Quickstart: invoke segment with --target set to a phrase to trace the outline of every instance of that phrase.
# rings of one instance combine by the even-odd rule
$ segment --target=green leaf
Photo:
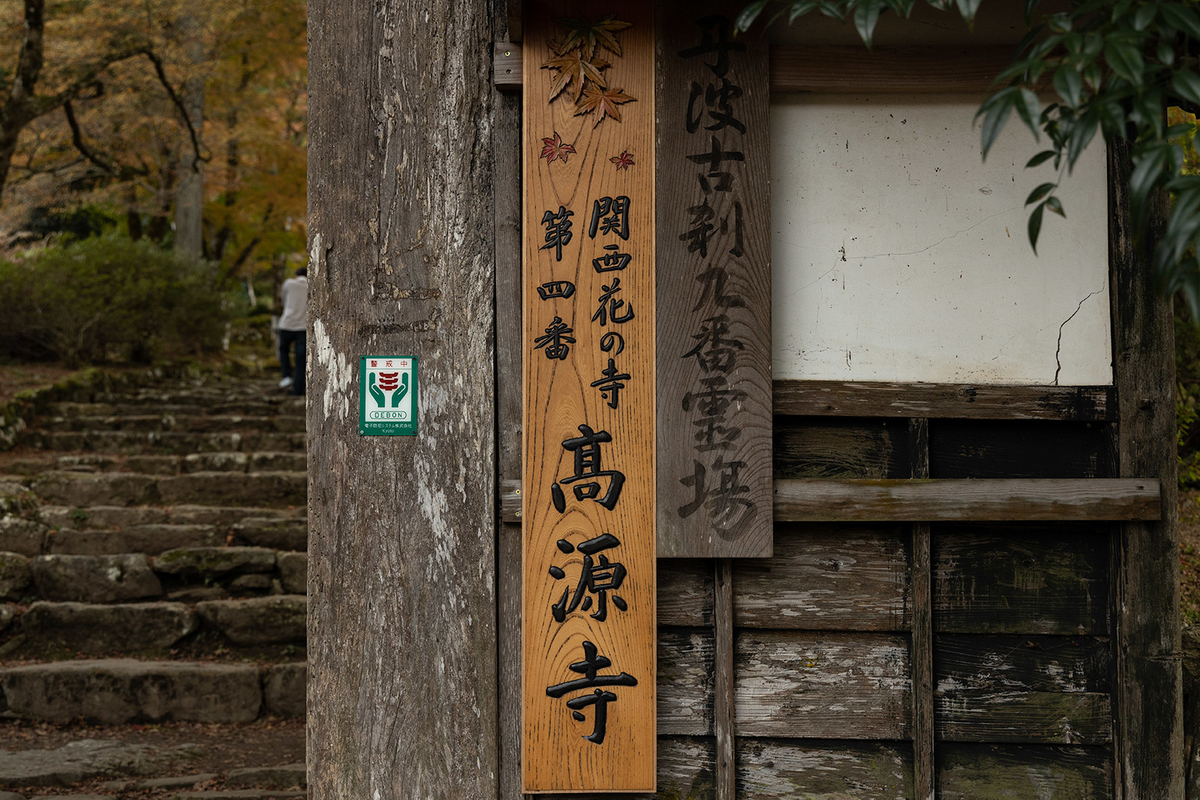
[[[1030,215],[1028,223],[1028,234],[1031,246],[1036,255],[1037,250],[1037,243],[1042,224],[1043,214],[1045,206],[1043,204],[1038,206]]]
[[[1065,218],[1065,211],[1059,198],[1051,196],[1047,198],[1045,206],[1053,212],[1057,214],[1061,217]]]
[[[1072,123],[1068,143],[1068,164],[1071,169],[1083,151],[1095,135],[1098,125],[1096,117],[1098,112],[1091,108],[1086,115],[1077,119]]]
[[[1141,54],[1137,48],[1127,41],[1109,40],[1105,47],[1105,58],[1109,65],[1118,76],[1138,87],[1142,86],[1144,65]]]
[[[1078,107],[1082,99],[1082,76],[1078,70],[1071,66],[1064,65],[1057,70],[1053,77],[1053,84],[1055,89],[1062,98],[1073,107]]]
[[[972,26],[977,12],[982,0],[956,0],[956,4],[962,17],[968,24],[968,26]]]
[[[1041,110],[1040,102],[1035,94],[1028,88],[1021,88],[1019,95],[1019,100],[1015,105],[1020,117],[1033,134],[1036,140],[1040,140],[1040,132],[1037,124]]]
[[[873,32],[878,21],[880,13],[883,7],[883,0],[862,0],[855,11],[854,20],[856,28],[865,45],[870,49],[872,41]]]
[[[1176,72],[1172,78],[1172,89],[1181,97],[1196,105],[1200,105],[1200,77],[1189,70],[1184,69]]]
[[[1185,5],[1177,3],[1169,3],[1161,6],[1160,10],[1164,19],[1173,27],[1183,32],[1193,40],[1200,40],[1200,18],[1193,9]]]
[[[739,31],[748,31],[758,17],[768,4],[770,0],[756,0],[745,7],[738,16],[735,25],[735,29]]]
[[[1031,23],[1035,12],[1041,0],[1026,0],[1025,5],[1025,21],[1028,27]]]
[[[1145,152],[1134,155],[1133,160],[1134,164],[1130,179],[1131,202],[1137,206],[1144,203],[1148,195],[1161,176],[1169,156],[1168,148],[1156,147]]]
[[[1047,195],[1056,188],[1056,184],[1052,183],[1043,183],[1034,189],[1030,194],[1025,202],[1026,206],[1036,203]]]
[[[1138,31],[1143,31],[1153,20],[1157,12],[1157,7],[1153,4],[1148,4],[1140,7],[1134,16],[1133,23],[1133,28]]]
[[[1175,60],[1175,53],[1173,48],[1169,42],[1161,40],[1157,46],[1157,56],[1159,61],[1165,65],[1169,66],[1173,64]]]
[[[817,6],[817,2],[795,2],[791,7],[789,14],[789,24],[794,23],[796,19],[813,11]]]
[[[841,21],[845,21],[845,15],[843,11],[841,3],[830,0],[823,2],[819,2],[818,7],[821,13],[824,15]]]
[[[986,161],[987,154],[1006,124],[1016,98],[1012,90],[1008,89],[990,97],[981,109],[980,113],[986,112],[981,132],[982,148],[982,158]]]
[[[1055,150],[1047,150],[1039,153],[1029,160],[1026,165],[1026,168],[1032,168],[1040,165],[1056,155]]]

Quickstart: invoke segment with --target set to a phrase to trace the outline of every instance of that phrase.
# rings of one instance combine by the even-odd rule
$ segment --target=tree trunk
[[[394,0],[383,5],[331,0],[310,5],[309,310],[310,570],[308,749],[310,795],[317,800],[488,799],[497,796],[497,719],[495,569],[496,522],[493,303],[494,297],[492,7],[482,0]],[[415,355],[419,360],[417,437],[360,437],[357,430],[359,358],[369,355]]]
[[[179,167],[179,178],[176,191],[175,226],[175,251],[198,258],[203,255],[203,204],[204,200],[202,164],[198,159],[193,147],[191,134],[186,127],[190,123],[198,138],[202,125],[204,110],[204,81],[202,76],[192,73],[183,84],[182,103],[187,110],[188,119],[181,122],[185,126],[181,143],[182,156]],[[198,24],[194,18],[186,16],[181,20],[180,27],[186,40],[185,48],[188,59],[194,67],[203,61],[203,48]]]

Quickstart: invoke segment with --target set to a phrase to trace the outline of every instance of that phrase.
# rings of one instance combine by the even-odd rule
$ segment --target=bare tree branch
[[[203,155],[195,124],[192,121],[185,105],[168,78],[162,60],[151,50],[147,48],[141,51],[153,64],[157,76],[182,118],[187,128],[194,153],[192,168],[196,173],[200,171],[199,163],[209,161],[212,157]]]

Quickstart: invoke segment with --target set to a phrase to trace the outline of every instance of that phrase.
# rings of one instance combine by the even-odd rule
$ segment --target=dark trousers
[[[291,389],[292,395],[303,395],[305,391],[306,341],[306,330],[295,331],[279,329],[279,355],[283,378],[293,377]],[[296,353],[296,362],[294,370],[290,359],[291,349],[294,342]]]

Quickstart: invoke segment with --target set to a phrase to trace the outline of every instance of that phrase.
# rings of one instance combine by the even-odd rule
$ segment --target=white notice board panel
[[[979,98],[884,95],[871,97],[787,95],[771,98],[772,169],[773,365],[775,379],[1019,384],[1102,385],[1112,383],[1108,285],[1107,187],[1103,141],[1094,140],[1060,190],[1068,219],[1047,213],[1036,257],[1028,245],[1026,197],[1037,184],[1057,179],[1051,164],[1027,171],[1023,165],[1046,144],[1036,142],[1015,116],[985,162],[980,161],[979,129],[972,124]]]

